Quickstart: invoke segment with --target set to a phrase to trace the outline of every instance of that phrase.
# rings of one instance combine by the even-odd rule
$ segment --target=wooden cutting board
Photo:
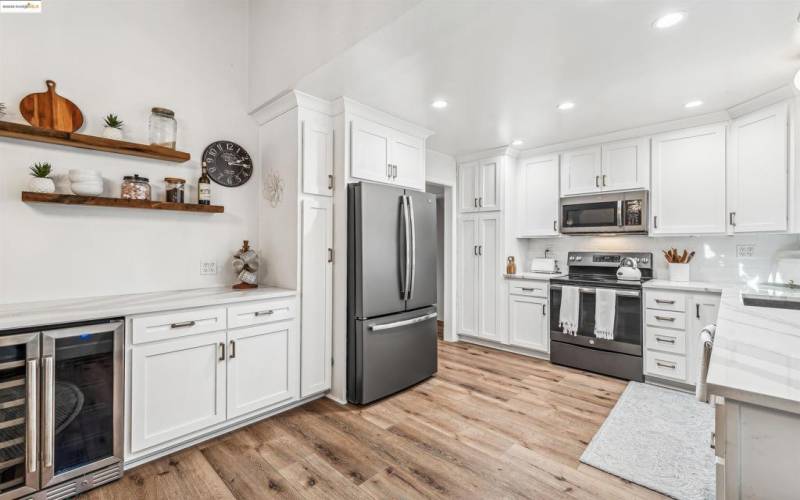
[[[83,116],[79,108],[69,100],[59,96],[56,92],[56,83],[51,80],[46,80],[47,92],[29,94],[20,101],[20,111],[22,115],[31,126],[67,132],[73,132],[79,129],[83,124]]]

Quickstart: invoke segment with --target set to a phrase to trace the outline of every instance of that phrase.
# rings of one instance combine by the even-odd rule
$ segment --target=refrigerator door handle
[[[410,220],[408,205],[408,197],[402,194],[404,225],[404,235],[405,257],[404,279],[403,281],[402,296],[403,300],[407,300],[409,293],[410,276],[411,266],[410,267],[411,251]]]
[[[411,196],[407,196],[411,226],[410,224],[411,242],[411,254],[410,262],[411,266],[410,277],[408,288],[408,300],[412,299],[414,288],[416,269],[416,232],[415,217],[413,203],[413,199]]]
[[[402,327],[422,322],[439,317],[437,312],[433,312],[428,314],[418,317],[386,324],[374,325],[370,325],[369,328],[372,331],[382,331]]]

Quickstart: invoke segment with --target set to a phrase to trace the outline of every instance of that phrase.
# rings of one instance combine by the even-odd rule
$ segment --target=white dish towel
[[[709,364],[713,345],[716,327],[715,325],[709,325],[702,329],[700,333],[700,366],[696,388],[696,400],[703,402],[708,402],[707,381],[707,376],[709,368]]]
[[[567,286],[563,286],[561,290],[561,297],[559,319],[559,324],[564,334],[575,335],[577,334],[579,315],[580,293],[578,287]]]
[[[596,288],[595,326],[594,333],[597,338],[609,340],[614,340],[614,329],[616,305],[616,291],[611,289]]]

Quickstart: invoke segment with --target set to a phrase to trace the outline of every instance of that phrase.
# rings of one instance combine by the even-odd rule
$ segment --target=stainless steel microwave
[[[648,191],[634,191],[619,193],[607,193],[575,197],[561,198],[560,207],[560,219],[561,233],[568,234],[605,234],[609,233],[646,234],[648,230]]]

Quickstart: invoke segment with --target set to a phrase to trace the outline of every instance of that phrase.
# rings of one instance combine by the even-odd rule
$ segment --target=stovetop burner
[[[640,253],[569,252],[569,273],[565,276],[551,279],[551,283],[574,286],[600,286],[617,288],[640,289],[643,283],[652,279],[652,254]],[[618,280],[616,274],[619,263],[624,257],[630,257],[637,261],[643,277],[639,280]]]

